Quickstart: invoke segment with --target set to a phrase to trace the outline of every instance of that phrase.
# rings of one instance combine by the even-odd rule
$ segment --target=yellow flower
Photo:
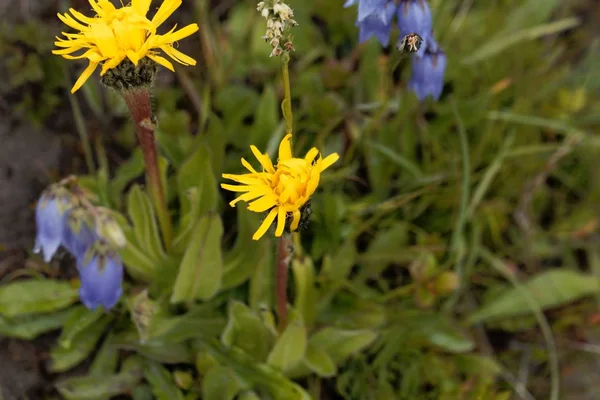
[[[322,160],[317,149],[313,147],[304,158],[292,158],[291,141],[292,135],[288,134],[282,140],[279,147],[279,156],[277,165],[275,168],[267,153],[261,153],[255,146],[251,146],[251,150],[263,168],[262,172],[257,172],[244,158],[240,159],[244,167],[251,172],[239,175],[229,174],[222,174],[223,178],[230,179],[243,185],[220,184],[222,188],[235,192],[246,192],[229,203],[233,207],[239,201],[251,202],[248,209],[255,212],[263,212],[270,210],[267,216],[253,236],[253,240],[257,240],[264,235],[277,217],[275,236],[279,237],[283,234],[288,213],[292,218],[289,230],[294,231],[298,228],[301,217],[300,209],[305,205],[315,191],[319,183],[321,173],[339,159],[338,153],[333,153]]]
[[[61,48],[52,52],[67,59],[89,59],[89,64],[72,88],[71,93],[79,89],[101,63],[102,67],[101,76],[127,58],[136,66],[142,58],[147,57],[173,71],[173,66],[170,61],[159,55],[158,48],[176,61],[184,65],[195,65],[196,61],[173,47],[173,43],[194,33],[199,29],[197,24],[191,24],[175,32],[176,26],[164,35],[157,35],[157,29],[181,4],[182,0],[165,0],[151,20],[145,17],[150,7],[151,0],[132,0],[131,5],[115,8],[109,0],[88,0],[97,15],[93,17],[88,17],[73,9],[69,9],[71,14],[58,14],[59,19],[68,26],[80,32],[76,33],[62,33],[66,38],[56,37],[55,45]],[[77,56],[72,54],[80,50],[86,50]]]

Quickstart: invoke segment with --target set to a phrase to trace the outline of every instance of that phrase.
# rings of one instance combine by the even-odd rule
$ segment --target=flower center
[[[306,187],[310,177],[310,164],[303,159],[293,158],[278,164],[277,169],[271,181],[271,186],[274,192],[278,197],[278,201],[280,205],[298,205],[305,201]]]
[[[143,45],[148,34],[147,24],[137,15],[133,9],[126,7],[117,10],[104,18],[97,18],[97,22],[93,23],[91,26],[92,35],[97,45],[103,56],[111,58],[116,56],[120,53],[125,53],[128,51],[138,51]]]

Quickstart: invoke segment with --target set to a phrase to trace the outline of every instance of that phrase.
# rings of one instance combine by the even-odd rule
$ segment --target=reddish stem
[[[146,87],[141,87],[122,92],[124,99],[129,109],[135,124],[137,138],[143,154],[146,171],[146,178],[152,200],[155,207],[165,246],[169,250],[172,238],[172,230],[171,221],[167,207],[161,179],[154,131],[155,125],[153,116],[150,89]]]

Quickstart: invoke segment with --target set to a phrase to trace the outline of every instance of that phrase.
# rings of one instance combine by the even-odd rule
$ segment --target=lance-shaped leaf
[[[68,283],[59,281],[49,280],[28,280],[26,281],[19,281],[10,283],[4,286],[0,287],[0,315],[8,317],[13,317],[26,314],[51,312],[65,308],[74,303],[79,297],[77,290]]]
[[[210,214],[200,218],[195,227],[191,239],[181,262],[171,298],[171,303],[185,302],[190,303],[196,299],[206,300],[214,296],[221,287],[223,264],[221,250],[221,238],[223,234],[223,227],[220,217],[215,214]]]

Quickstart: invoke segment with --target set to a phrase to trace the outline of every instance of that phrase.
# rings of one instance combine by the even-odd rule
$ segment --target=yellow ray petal
[[[197,32],[199,28],[198,24],[194,23],[173,32],[169,32],[168,34],[162,35],[166,41],[163,43],[172,43],[187,37]]]
[[[125,59],[126,55],[124,54],[119,54],[119,55],[106,61],[102,66],[102,69],[100,75],[102,76],[109,70],[116,67],[118,65]]]
[[[301,213],[300,210],[297,209],[293,211],[293,216],[292,221],[290,226],[290,230],[293,231],[297,230],[298,228],[301,217]]]
[[[72,94],[80,88],[91,75],[92,75],[98,64],[98,63],[90,61],[87,68],[84,70],[72,88],[71,91]]]
[[[232,180],[236,182],[245,184],[250,185],[263,185],[264,183],[257,174],[252,174],[240,174],[239,175],[233,174],[222,174],[223,178]]]
[[[102,16],[104,15],[104,11],[98,4],[96,0],[89,0],[89,2],[92,8],[96,13],[97,15]]]
[[[159,9],[155,15],[152,19],[153,24],[158,27],[181,5],[182,1],[180,0],[165,0],[161,5]]]
[[[132,50],[128,50],[126,54],[127,54],[127,57],[133,64],[137,66],[140,58],[138,54]]]
[[[65,24],[74,29],[82,31],[82,30],[86,30],[89,28],[75,20],[70,16],[67,14],[63,15],[59,13],[57,15],[60,20]]]
[[[222,183],[221,185],[220,183],[221,188],[234,192],[247,192],[252,190],[254,186],[250,186],[246,185],[242,186],[243,185],[236,185],[226,184]]]
[[[252,165],[247,162],[243,157],[241,160],[243,166],[247,169],[252,173],[258,173],[252,166]]]
[[[311,163],[313,163],[312,162],[318,154],[319,153],[317,149],[317,148],[312,147],[307,153],[304,159],[308,162]]]
[[[196,65],[196,60],[174,48],[172,45],[165,45],[160,47],[160,49],[172,58],[178,62],[184,65]]]
[[[240,201],[248,202],[257,198],[263,196],[263,194],[259,192],[252,191],[244,194],[238,197],[229,203],[230,207],[235,207],[235,204],[239,202]]]
[[[275,173],[275,170],[273,165],[272,162],[267,154],[262,154],[255,145],[251,145],[251,150],[259,162],[266,171],[270,173]]]
[[[132,7],[139,15],[143,15],[144,16],[148,13],[151,2],[151,0],[132,0]]]
[[[148,57],[159,64],[168,69],[174,72],[174,68],[172,63],[163,57],[155,54],[148,53],[147,56]]]
[[[292,134],[287,134],[282,140],[279,146],[279,153],[278,158],[279,156],[278,162],[285,161],[291,158],[292,158],[291,142]]]
[[[101,55],[97,53],[96,49],[90,49],[81,55],[77,56],[76,56],[65,54],[61,55],[66,59],[70,59],[73,60],[77,59],[81,59],[85,58],[90,60],[90,61],[98,63],[104,60],[105,58],[101,56]]]
[[[69,8],[69,12],[77,19],[80,21],[89,25],[94,22],[94,18],[92,18],[88,17],[83,14],[72,8]]]
[[[318,186],[320,179],[320,174],[318,173],[313,173],[313,174],[307,183],[305,194],[308,197],[312,196]]]
[[[321,171],[323,171],[329,167],[333,164],[339,159],[339,155],[337,153],[333,153],[329,155],[324,159],[322,161]]]
[[[113,31],[107,24],[98,23],[91,26],[91,34],[94,39],[96,45],[100,52],[104,57],[111,58],[116,56],[119,49],[118,41],[116,39]]]
[[[254,234],[252,238],[254,240],[258,240],[265,234],[272,224],[274,220],[277,215],[277,209],[273,208],[269,213],[265,219],[263,221],[258,229]]]
[[[70,47],[66,48],[57,50],[52,50],[52,53],[56,55],[61,55],[70,54],[77,51],[83,49],[80,47]],[[78,58],[82,58],[84,57],[80,57]],[[77,56],[72,56],[75,57]]]
[[[275,234],[276,237],[280,237],[283,234],[285,226],[286,218],[286,213],[284,208],[279,206],[278,211],[278,217],[276,229]]]
[[[116,9],[112,3],[108,0],[98,0],[98,3],[104,13],[112,13],[116,11]]]
[[[56,37],[57,41],[54,42],[55,46],[67,48],[68,47],[80,47],[78,48],[84,47],[85,42],[84,41],[74,40],[67,40],[60,38]]]
[[[277,200],[275,194],[270,194],[261,198],[250,203],[247,209],[254,212],[263,212],[273,207],[277,204]]]

